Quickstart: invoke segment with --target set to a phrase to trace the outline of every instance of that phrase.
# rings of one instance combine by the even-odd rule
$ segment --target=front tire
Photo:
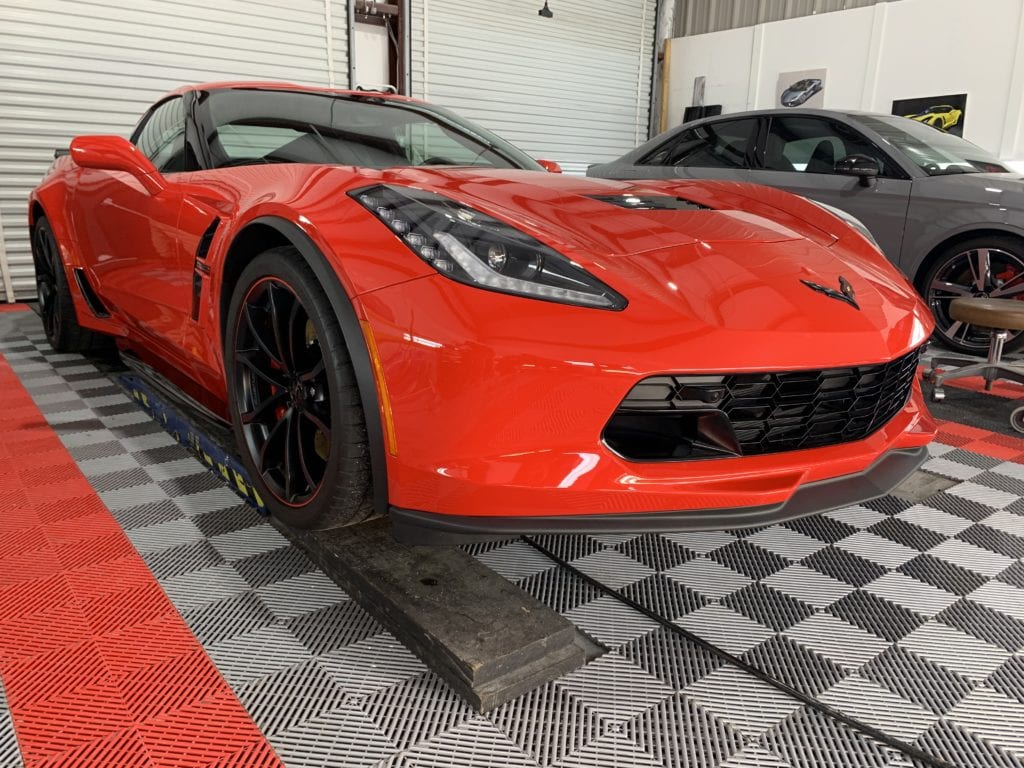
[[[950,304],[956,298],[971,297],[1014,298],[1024,301],[1024,242],[1011,236],[1001,235],[977,236],[948,246],[940,252],[923,273],[919,287],[935,318],[936,323],[935,338],[951,349],[965,354],[985,355],[990,343],[990,329],[977,327],[954,320],[950,315]],[[1024,333],[1011,331],[1003,351],[1014,351],[1024,345]]]
[[[243,270],[233,293],[227,318],[225,353],[229,404],[236,440],[242,459],[268,510],[289,526],[308,529],[329,529],[362,522],[373,515],[369,448],[365,420],[355,376],[340,327],[325,292],[296,249],[278,246],[259,255]]]

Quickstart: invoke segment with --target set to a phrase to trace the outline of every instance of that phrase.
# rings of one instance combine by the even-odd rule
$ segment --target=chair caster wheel
[[[934,402],[942,402],[945,398],[946,394],[943,390],[939,389],[934,389],[931,394],[931,400]]]
[[[1024,407],[1018,407],[1010,414],[1010,424],[1013,429],[1018,432],[1024,433]]]
[[[922,375],[923,381],[930,383],[934,383],[937,376],[937,371],[929,369],[924,371]]]

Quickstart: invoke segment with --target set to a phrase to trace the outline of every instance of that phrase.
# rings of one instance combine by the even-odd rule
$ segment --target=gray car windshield
[[[930,175],[943,175],[969,173],[1001,173],[1009,171],[995,156],[965,140],[914,120],[895,116],[863,115],[852,115],[856,120],[874,131]]]

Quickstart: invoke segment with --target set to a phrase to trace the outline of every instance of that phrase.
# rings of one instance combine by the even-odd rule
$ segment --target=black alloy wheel
[[[990,330],[955,320],[950,316],[950,304],[954,299],[971,297],[1017,299],[1024,301],[1024,245],[1010,237],[995,237],[961,243],[948,249],[935,260],[922,281],[923,292],[936,321],[936,337],[947,346],[965,354],[984,355],[990,344]],[[1004,349],[1010,351],[1019,348],[1024,342],[1023,333],[1011,331]]]
[[[250,262],[240,277],[229,308],[225,358],[229,389],[229,406],[242,459],[268,510],[284,522],[298,528],[332,528],[359,522],[372,516],[373,510],[365,420],[354,375],[340,327],[316,278],[294,249],[282,247],[265,252]]]
[[[281,279],[266,277],[252,286],[243,300],[234,354],[236,373],[234,393],[247,446],[261,476],[277,498],[285,504],[300,506],[309,501],[322,487],[330,455],[331,437],[331,404],[322,349],[308,312],[290,286]]]

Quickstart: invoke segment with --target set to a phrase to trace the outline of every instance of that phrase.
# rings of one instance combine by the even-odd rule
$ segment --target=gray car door
[[[849,125],[826,117],[793,115],[770,116],[763,144],[758,150],[757,167],[745,175],[746,180],[783,189],[844,210],[861,220],[870,230],[889,259],[898,264],[909,203],[912,183],[905,172],[879,147]],[[879,177],[869,186],[863,185],[859,178],[836,174],[834,168],[836,162],[851,154],[866,155],[876,160],[880,168]]]
[[[756,142],[760,120],[756,116],[697,125],[676,134],[631,165],[614,165],[609,168],[608,177],[620,179],[644,179],[689,178],[747,181],[755,161]]]

